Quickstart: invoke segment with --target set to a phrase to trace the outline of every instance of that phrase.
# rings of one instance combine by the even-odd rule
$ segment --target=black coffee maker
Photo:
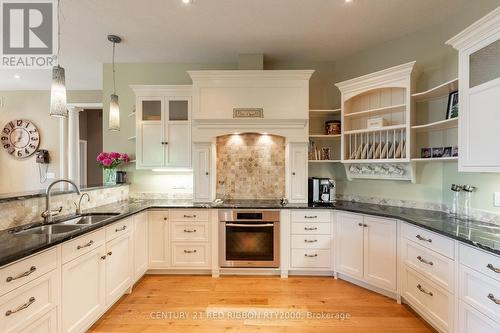
[[[318,178],[314,177],[308,179],[308,200],[310,204],[321,205],[331,205],[335,202],[336,190],[336,185],[334,179],[326,178]]]

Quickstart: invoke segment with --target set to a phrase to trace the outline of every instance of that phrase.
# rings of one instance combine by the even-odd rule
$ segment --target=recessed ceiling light
[[[182,0],[182,3],[185,4],[191,4],[192,2],[192,0]]]
[[[13,76],[15,79],[19,79],[22,77],[18,74],[14,74]]]

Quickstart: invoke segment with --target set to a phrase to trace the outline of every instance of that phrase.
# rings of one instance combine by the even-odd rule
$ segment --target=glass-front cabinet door
[[[166,97],[165,102],[166,108],[165,112],[166,116],[165,126],[166,150],[166,165],[170,167],[191,167],[191,130],[190,113],[191,101],[190,97]]]
[[[498,142],[500,142],[500,133],[499,128],[500,118],[500,8],[499,7],[451,39],[447,43],[459,50],[459,93],[458,103],[459,125],[459,172],[500,172],[500,154],[498,154]]]
[[[139,120],[137,123],[137,147],[138,145],[137,160],[138,166],[146,168],[161,167],[165,164],[165,143],[163,129],[164,99],[160,97],[143,97],[138,100],[138,109],[137,116]]]

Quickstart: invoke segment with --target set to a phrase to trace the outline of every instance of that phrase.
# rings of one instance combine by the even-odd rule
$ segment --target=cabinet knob
[[[166,221],[167,221],[167,217],[164,217],[163,220]]]
[[[209,174],[209,172],[204,173],[208,176]]]
[[[358,226],[363,226],[363,224],[362,223],[358,223]]]
[[[297,174],[295,172],[291,172],[293,173],[291,174],[295,176]]]
[[[107,259],[106,258],[106,255],[99,257],[103,260]]]
[[[112,255],[112,251],[111,251],[106,254],[110,256]]]

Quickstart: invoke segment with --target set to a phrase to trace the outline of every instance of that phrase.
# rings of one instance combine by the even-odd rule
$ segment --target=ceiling
[[[181,0],[61,0],[61,65],[66,68],[66,80],[68,89],[102,89],[102,63],[110,63],[111,45],[105,37],[112,32],[123,37],[123,43],[117,46],[116,62],[236,62],[239,53],[264,53],[269,59],[281,60],[330,61],[376,44],[400,37],[408,33],[436,24],[453,15],[466,0],[352,0],[352,4],[341,0],[196,0],[190,5],[183,4]],[[0,70],[0,90],[50,89],[50,70]]]

